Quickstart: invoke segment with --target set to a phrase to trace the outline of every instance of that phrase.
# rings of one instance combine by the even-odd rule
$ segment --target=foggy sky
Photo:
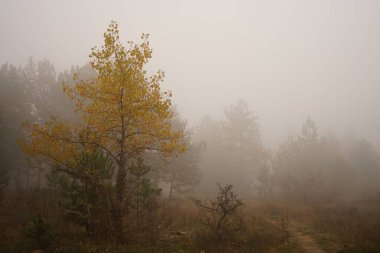
[[[149,33],[154,56],[148,67],[150,71],[161,69],[166,72],[165,88],[173,91],[174,101],[183,117],[187,118],[191,126],[195,125],[207,114],[215,118],[222,117],[224,107],[240,99],[244,99],[259,118],[264,143],[271,146],[283,141],[290,133],[297,134],[306,118],[310,117],[317,122],[322,133],[328,131],[338,135],[354,134],[366,138],[380,148],[380,1],[375,0],[339,1],[280,0],[276,1],[230,0],[203,0],[85,1],[0,0],[0,64],[7,62],[18,65],[25,64],[29,56],[39,59],[46,58],[55,64],[58,71],[86,63],[91,46],[101,46],[103,33],[112,19],[118,22],[122,40],[137,40],[142,32]]]

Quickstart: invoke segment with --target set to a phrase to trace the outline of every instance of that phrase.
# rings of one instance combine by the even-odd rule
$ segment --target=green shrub
[[[53,239],[52,228],[50,224],[42,219],[41,215],[38,215],[33,221],[32,226],[23,231],[24,235],[30,239],[32,240],[33,244],[34,247],[38,247],[38,249],[40,249],[45,250],[49,248],[52,243]]]

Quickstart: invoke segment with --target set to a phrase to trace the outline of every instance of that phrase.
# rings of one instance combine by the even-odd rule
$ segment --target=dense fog
[[[110,1],[10,1],[2,0],[0,4],[1,35],[0,62],[23,66],[31,55],[36,59],[47,59],[53,63],[58,73],[73,66],[87,63],[89,48],[101,44],[103,32],[111,20],[117,21],[121,28],[121,38],[125,41],[138,39],[142,32],[149,33],[154,56],[148,67],[152,72],[160,68],[166,72],[164,87],[174,91],[174,101],[183,116],[194,126],[206,115],[219,119],[223,113],[223,108],[239,99],[244,99],[259,118],[264,142],[270,146],[277,145],[290,134],[295,134],[304,120],[309,116],[317,122],[322,132],[331,131],[338,135],[354,135],[370,140],[376,147],[380,147],[378,111],[379,75],[377,68],[379,64],[379,14],[380,4],[376,1],[248,1],[244,0],[224,1]]]
[[[8,217],[13,210],[27,210],[13,224],[29,224],[26,219],[38,214],[40,225],[47,219],[60,229],[60,213],[89,237],[108,237],[101,234],[99,228],[109,231],[115,241],[122,244],[129,240],[137,242],[140,235],[161,235],[161,228],[174,229],[155,221],[163,222],[175,210],[174,203],[191,202],[204,211],[214,211],[215,202],[200,201],[217,195],[218,202],[223,196],[233,203],[232,211],[221,216],[231,215],[243,205],[243,201],[289,206],[263,209],[263,220],[273,223],[267,212],[282,210],[282,230],[286,215],[301,215],[288,210],[292,207],[314,207],[312,224],[327,223],[338,220],[324,213],[326,205],[339,205],[337,213],[343,211],[347,203],[362,203],[372,213],[367,217],[378,217],[380,182],[380,61],[380,1],[311,1],[297,0],[281,1],[215,0],[71,1],[20,1],[0,0],[0,204],[10,207],[0,213],[0,217]],[[228,229],[212,223],[211,218],[203,221],[215,234],[216,241],[228,237]],[[374,238],[367,239],[367,228],[363,228],[361,237],[372,251],[359,252],[378,252],[380,247]],[[48,250],[55,243],[50,240],[48,246],[34,233],[21,232],[36,240],[39,249]],[[240,213],[227,224],[238,224],[238,232],[246,221]],[[15,244],[15,235],[0,243],[0,251]],[[178,217],[191,217],[191,209],[184,204]],[[195,240],[196,250],[209,249],[203,244]],[[289,235],[298,233],[289,228]],[[285,247],[281,240],[276,247]]]

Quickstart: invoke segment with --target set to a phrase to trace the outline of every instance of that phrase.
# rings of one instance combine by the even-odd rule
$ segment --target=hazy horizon
[[[380,62],[380,40],[379,21],[380,1],[261,1],[236,0],[226,1],[152,1],[18,1],[0,0],[0,31],[1,37],[0,64],[9,63],[23,66],[30,56],[39,59],[46,58],[55,65],[57,73],[74,65],[82,65],[87,62],[90,48],[101,45],[103,33],[112,19],[118,22],[122,41],[132,40],[137,41],[141,33],[149,33],[154,56],[149,65],[150,72],[161,68],[166,74],[163,88],[173,90],[173,99],[183,117],[187,119],[191,126],[196,126],[206,114],[216,119],[223,117],[223,108],[239,99],[244,99],[259,118],[264,144],[271,147],[280,143],[290,134],[296,134],[300,131],[302,123],[309,117],[316,121],[321,133],[332,132],[337,136],[355,135],[359,138],[366,138],[380,150],[379,117],[380,73],[377,69]]]

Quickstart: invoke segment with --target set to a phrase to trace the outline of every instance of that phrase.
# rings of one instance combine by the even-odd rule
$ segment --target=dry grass
[[[142,227],[138,227],[132,211],[127,218],[128,227],[127,232],[128,241],[126,245],[117,245],[109,238],[88,238],[81,227],[69,223],[62,218],[60,212],[52,212],[44,199],[49,199],[49,192],[31,192],[20,194],[8,195],[1,205],[0,214],[0,253],[29,252],[39,249],[34,248],[31,239],[26,237],[22,231],[31,226],[33,218],[38,214],[42,214],[44,221],[51,225],[52,241],[49,252],[139,252],[143,253],[148,252],[156,253],[165,252],[210,252],[250,252],[293,253],[302,252],[302,246],[297,239],[296,232],[307,236],[326,253],[333,252],[380,252],[380,205],[370,202],[359,202],[349,205],[322,206],[294,205],[274,203],[266,203],[251,201],[246,203],[243,211],[244,217],[245,229],[237,233],[227,240],[219,240],[199,222],[201,213],[191,201],[186,199],[178,199],[170,201],[163,199],[159,200],[159,208],[152,213],[149,220],[144,223]],[[41,197],[44,193],[48,196]]]
[[[170,201],[162,199],[159,202],[159,208],[150,215],[151,221],[146,221],[145,226],[138,228],[133,212],[127,217],[127,235],[129,239],[126,245],[118,245],[108,238],[91,238],[87,237],[83,228],[63,220],[59,211],[54,214],[45,200],[51,197],[48,192],[41,191],[20,194],[21,198],[9,195],[2,205],[0,215],[1,236],[0,243],[0,252],[29,252],[36,250],[34,242],[22,232],[33,225],[33,219],[36,215],[41,214],[45,222],[51,226],[51,246],[48,251],[53,252],[159,252],[259,252],[297,252],[293,249],[296,247],[291,238],[269,220],[271,216],[282,215],[283,210],[256,203],[248,203],[244,209],[244,221],[246,225],[245,229],[227,240],[220,241],[200,224],[200,212],[191,201],[186,199],[179,199]]]

